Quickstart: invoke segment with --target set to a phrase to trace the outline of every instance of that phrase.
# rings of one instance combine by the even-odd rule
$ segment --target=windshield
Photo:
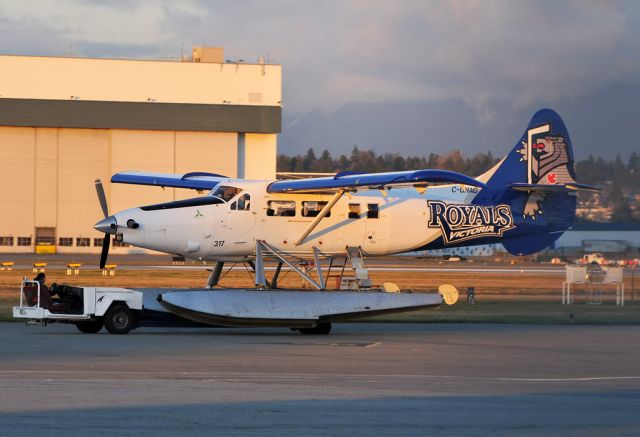
[[[243,190],[230,186],[220,185],[211,193],[211,195],[219,198],[227,202],[233,198]]]

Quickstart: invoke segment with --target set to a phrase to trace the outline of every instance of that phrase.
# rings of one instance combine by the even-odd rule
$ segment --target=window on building
[[[229,201],[242,191],[241,189],[234,187],[229,186],[221,185],[212,192],[211,195],[219,198],[227,202]]]
[[[242,195],[238,200],[233,202],[231,206],[231,210],[239,210],[246,211],[250,210],[250,196],[247,192],[247,194]]]
[[[91,242],[91,239],[89,238],[76,238],[76,246],[79,247],[89,247]]]
[[[103,242],[103,238],[94,238],[93,241],[93,246],[98,247],[102,246]]]
[[[377,204],[368,204],[367,207],[368,208],[367,213],[367,218],[375,218],[375,219],[379,218],[379,205]]]
[[[60,237],[59,240],[59,246],[69,247],[73,245],[73,238],[65,237]]]
[[[129,247],[129,245],[120,241],[119,241],[115,238],[113,238],[112,243],[113,243],[113,247]]]
[[[266,214],[269,216],[295,216],[296,211],[295,210],[296,206],[295,201],[286,201],[274,200],[268,202]]]
[[[17,240],[17,245],[20,246],[31,246],[32,237],[18,237]]]
[[[302,207],[301,211],[303,217],[316,217],[320,212],[327,204],[327,202],[311,201],[302,201]],[[329,211],[325,217],[330,217],[330,213]]]
[[[349,203],[348,208],[348,218],[352,219],[356,219],[360,218],[361,211],[361,207],[360,204]]]
[[[0,237],[0,246],[13,246],[14,242],[14,237],[8,236],[2,236],[4,237]]]

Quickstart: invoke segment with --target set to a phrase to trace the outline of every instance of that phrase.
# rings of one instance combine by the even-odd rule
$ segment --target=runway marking
[[[612,380],[633,380],[640,379],[640,376],[604,376],[600,377],[586,377],[564,378],[498,378],[498,380],[503,381],[511,381],[516,382],[520,381],[525,382],[576,382],[589,381]]]
[[[347,347],[349,346],[362,347],[367,348],[374,347],[380,344],[381,343],[377,342],[375,343],[331,343],[328,345],[333,346]]]
[[[79,375],[126,375],[131,376],[136,375],[150,377],[166,377],[170,376],[179,377],[198,377],[209,378],[204,381],[221,381],[230,379],[241,381],[254,378],[262,380],[266,378],[275,380],[312,379],[341,378],[379,378],[398,379],[402,378],[417,379],[440,379],[513,382],[580,382],[626,380],[640,380],[640,375],[614,376],[598,376],[555,378],[495,377],[485,377],[442,375],[396,374],[354,374],[326,373],[292,374],[248,372],[183,372],[149,371],[95,370],[0,370],[0,376],[23,375]],[[100,378],[95,381],[114,381]],[[382,343],[371,343],[370,348]],[[62,380],[46,380],[53,382]],[[242,377],[242,379],[235,378]]]

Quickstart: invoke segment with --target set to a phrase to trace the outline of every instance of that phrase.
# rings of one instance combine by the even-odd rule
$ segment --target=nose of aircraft
[[[94,226],[94,230],[95,229],[106,234],[115,234],[117,229],[117,222],[115,216],[109,216],[97,222]]]

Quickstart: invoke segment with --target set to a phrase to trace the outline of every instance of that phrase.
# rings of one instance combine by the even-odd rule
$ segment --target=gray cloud
[[[634,1],[500,1],[496,0],[440,1],[315,1],[301,2],[285,0],[228,2],[212,1],[115,1],[45,0],[34,6],[31,0],[4,0],[0,5],[0,51],[7,53],[64,54],[70,44],[86,56],[178,57],[182,44],[188,53],[190,46],[204,43],[224,46],[228,58],[251,60],[267,55],[284,66],[284,101],[288,112],[304,112],[317,108],[331,110],[350,102],[427,101],[462,99],[477,112],[479,119],[490,120],[494,115],[491,102],[497,100],[508,101],[515,107],[522,107],[536,101],[552,103],[563,98],[579,96],[607,83],[637,83],[640,71],[640,6]]]

